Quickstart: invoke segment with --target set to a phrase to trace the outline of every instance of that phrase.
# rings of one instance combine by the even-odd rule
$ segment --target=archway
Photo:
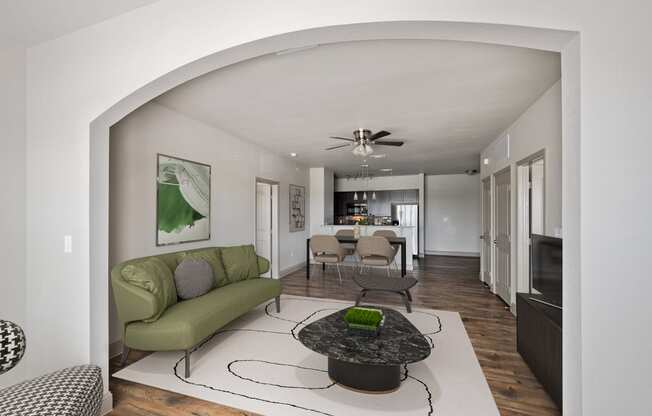
[[[236,46],[188,63],[136,90],[109,108],[90,124],[90,352],[91,362],[102,367],[105,385],[108,389],[108,329],[109,175],[109,130],[111,126],[136,109],[161,94],[185,82],[212,71],[255,57],[290,49],[337,42],[391,39],[424,39],[470,41],[555,51],[562,53],[563,126],[564,177],[574,177],[573,183],[564,184],[562,217],[565,224],[579,223],[579,78],[579,43],[573,40],[579,36],[574,32],[502,25],[470,23],[396,21],[324,27],[283,34]],[[572,306],[564,314],[564,340],[564,364],[576,361],[580,350],[579,326],[580,318],[579,311],[580,293],[578,284],[564,286],[565,303]],[[566,233],[568,239],[564,246],[565,256],[564,270],[579,270],[579,231],[571,228]],[[564,365],[564,389],[580,386],[579,371],[567,371]],[[107,403],[111,395],[106,392]]]

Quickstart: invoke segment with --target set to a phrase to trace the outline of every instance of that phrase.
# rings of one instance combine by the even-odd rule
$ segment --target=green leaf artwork
[[[158,159],[157,208],[157,245],[163,245],[210,239],[210,166],[173,157],[159,154]]]

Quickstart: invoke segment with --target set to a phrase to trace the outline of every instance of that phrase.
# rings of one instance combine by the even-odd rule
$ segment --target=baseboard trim
[[[105,391],[103,395],[102,405],[101,410],[101,415],[105,415],[112,411],[113,409],[113,397],[111,392],[109,391]]]
[[[121,355],[122,351],[122,342],[123,341],[119,340],[109,344],[109,359],[113,358],[119,355]]]
[[[429,255],[453,256],[460,257],[480,257],[480,253],[478,252],[469,252],[447,251],[440,251],[426,250],[426,254]]]
[[[280,277],[284,277],[290,274],[305,268],[306,262],[302,262],[284,269],[280,271]]]

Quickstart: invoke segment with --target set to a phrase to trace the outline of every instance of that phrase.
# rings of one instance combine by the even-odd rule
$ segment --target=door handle
[[[494,245],[495,244],[499,243],[498,242],[497,239],[493,240]]]
[[[484,236],[482,235],[481,234],[479,238],[482,240],[484,239]]]

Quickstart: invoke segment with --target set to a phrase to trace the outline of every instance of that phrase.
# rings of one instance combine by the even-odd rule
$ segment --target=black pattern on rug
[[[200,349],[219,335],[230,332],[256,332],[283,335],[289,335],[298,341],[296,330],[317,314],[328,311],[337,311],[342,308],[324,308],[314,311],[300,321],[296,321],[273,315],[268,309],[276,303],[272,301],[265,305],[264,310],[267,317],[296,324],[289,332],[239,328],[235,328],[220,330],[216,332],[193,349],[191,353]],[[306,407],[292,403],[271,400],[236,392],[189,380],[179,375],[178,369],[179,365],[186,357],[182,356],[174,365],[173,372],[176,378],[184,383],[195,386],[252,400],[294,408],[326,416],[335,416],[335,415],[319,410]],[[235,377],[257,384],[289,389],[314,390],[327,390],[338,383],[333,382],[328,385],[320,387],[288,386],[265,382],[241,376],[232,370],[233,364],[241,362],[258,362],[273,365],[289,367],[318,372],[328,373],[328,370],[304,367],[298,365],[261,360],[233,360],[227,364],[227,371]],[[407,364],[403,364],[404,373],[401,378],[402,382],[409,379],[421,384],[427,395],[426,399],[429,407],[427,416],[431,416],[435,413],[432,399],[432,394],[427,384],[418,378],[410,375]],[[420,311],[412,311],[418,313],[430,316],[437,322],[435,329],[431,332],[421,334],[428,339],[432,350],[436,347],[430,335],[439,334],[442,330],[441,319],[436,314]],[[313,301],[309,299],[301,299],[289,298],[284,301]],[[321,302],[328,302],[328,299],[317,299]],[[333,302],[341,305],[341,302]]]

